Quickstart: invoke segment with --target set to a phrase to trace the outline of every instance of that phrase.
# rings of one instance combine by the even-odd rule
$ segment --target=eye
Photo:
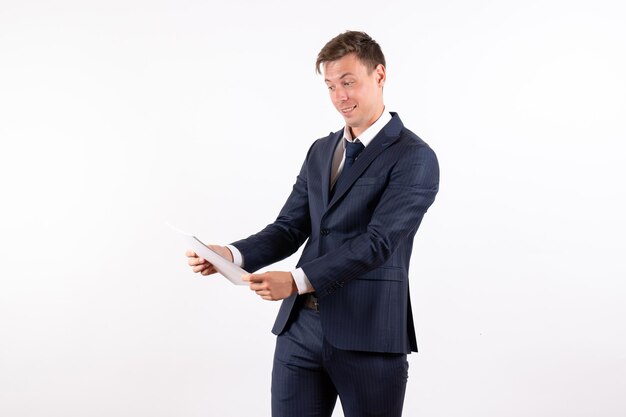
[[[343,83],[343,86],[346,87],[351,87],[354,83],[354,81],[347,81]]]
[[[327,87],[329,91],[334,91],[335,87],[330,85],[327,86]]]

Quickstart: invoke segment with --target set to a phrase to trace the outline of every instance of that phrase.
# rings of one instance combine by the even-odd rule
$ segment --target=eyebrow
[[[354,74],[349,72],[345,73],[339,77],[340,80],[348,76],[354,76]],[[325,79],[325,82],[333,82],[327,79]]]

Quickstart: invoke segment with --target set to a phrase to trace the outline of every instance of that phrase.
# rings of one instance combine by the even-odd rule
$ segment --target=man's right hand
[[[188,258],[188,263],[192,268],[193,272],[199,272],[203,275],[208,275],[218,272],[215,268],[211,263],[204,259],[200,257],[194,252],[191,250],[187,250],[186,255]],[[209,248],[224,258],[232,262],[233,258],[231,251],[227,247],[215,245],[208,245]]]

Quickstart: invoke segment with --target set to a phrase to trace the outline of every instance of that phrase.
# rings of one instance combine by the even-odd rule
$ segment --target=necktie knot
[[[345,159],[344,168],[351,166],[360,153],[365,147],[361,142],[350,142],[346,140],[346,155]]]

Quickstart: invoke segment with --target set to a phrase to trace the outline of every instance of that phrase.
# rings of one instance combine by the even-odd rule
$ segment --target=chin
[[[353,123],[360,119],[359,118],[358,115],[354,114],[350,115],[346,115],[342,113],[340,113],[344,119],[345,120],[347,121],[352,119]]]

